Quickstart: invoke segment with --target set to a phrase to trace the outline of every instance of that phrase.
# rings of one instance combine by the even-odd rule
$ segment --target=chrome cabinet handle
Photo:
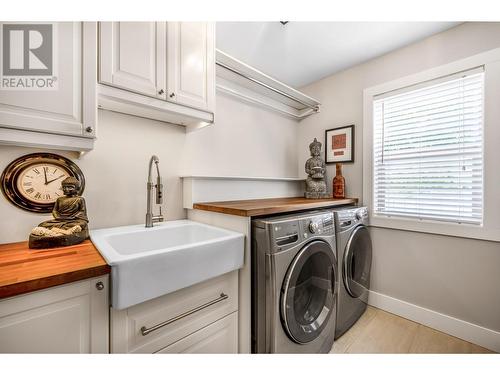
[[[97,282],[95,286],[97,290],[102,290],[104,289],[104,285],[103,282],[99,281],[100,282]]]
[[[91,133],[93,130],[93,128],[89,126],[85,128],[85,130],[87,133]]]
[[[146,328],[144,325],[140,330],[142,335],[145,336],[154,331],[166,326],[183,318],[193,314],[203,309],[227,299],[228,295],[221,293],[219,297],[211,301],[194,308],[179,315],[164,322],[158,324],[150,328]]]

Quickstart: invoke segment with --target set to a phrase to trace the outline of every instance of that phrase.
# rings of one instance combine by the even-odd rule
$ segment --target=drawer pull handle
[[[211,301],[199,306],[194,308],[179,315],[164,322],[158,324],[150,328],[146,328],[145,326],[141,327],[141,335],[145,336],[152,332],[168,325],[183,318],[193,314],[203,309],[227,299],[228,295],[221,293],[219,297]]]

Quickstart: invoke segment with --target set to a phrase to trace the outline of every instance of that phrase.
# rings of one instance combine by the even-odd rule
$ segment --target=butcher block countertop
[[[33,250],[28,248],[28,242],[22,242],[0,245],[0,299],[17,295],[88,278],[100,276],[110,273],[110,268],[89,239],[80,244],[71,246],[40,250]]]
[[[290,197],[286,198],[280,198],[260,199],[214,202],[195,203],[192,208],[196,209],[247,217],[259,216],[305,210],[310,209],[323,208],[357,203],[359,199],[355,198],[335,199],[331,198],[319,199],[308,199],[301,197]]]

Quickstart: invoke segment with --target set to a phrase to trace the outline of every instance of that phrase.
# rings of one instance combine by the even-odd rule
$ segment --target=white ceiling
[[[407,45],[457,25],[460,22],[289,22],[284,26],[278,22],[217,22],[217,48],[277,79],[293,87],[301,87],[337,72]]]

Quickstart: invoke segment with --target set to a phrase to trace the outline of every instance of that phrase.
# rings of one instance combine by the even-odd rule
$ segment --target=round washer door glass
[[[357,298],[367,294],[370,284],[370,271],[372,259],[372,248],[371,239],[368,230],[365,226],[361,225],[354,230],[346,246],[343,261],[343,280],[347,291],[352,297]]]
[[[332,248],[324,241],[313,241],[305,246],[294,259],[286,275],[281,294],[281,314],[285,330],[292,339],[298,343],[304,344],[316,339],[327,325],[335,306],[336,261]]]

